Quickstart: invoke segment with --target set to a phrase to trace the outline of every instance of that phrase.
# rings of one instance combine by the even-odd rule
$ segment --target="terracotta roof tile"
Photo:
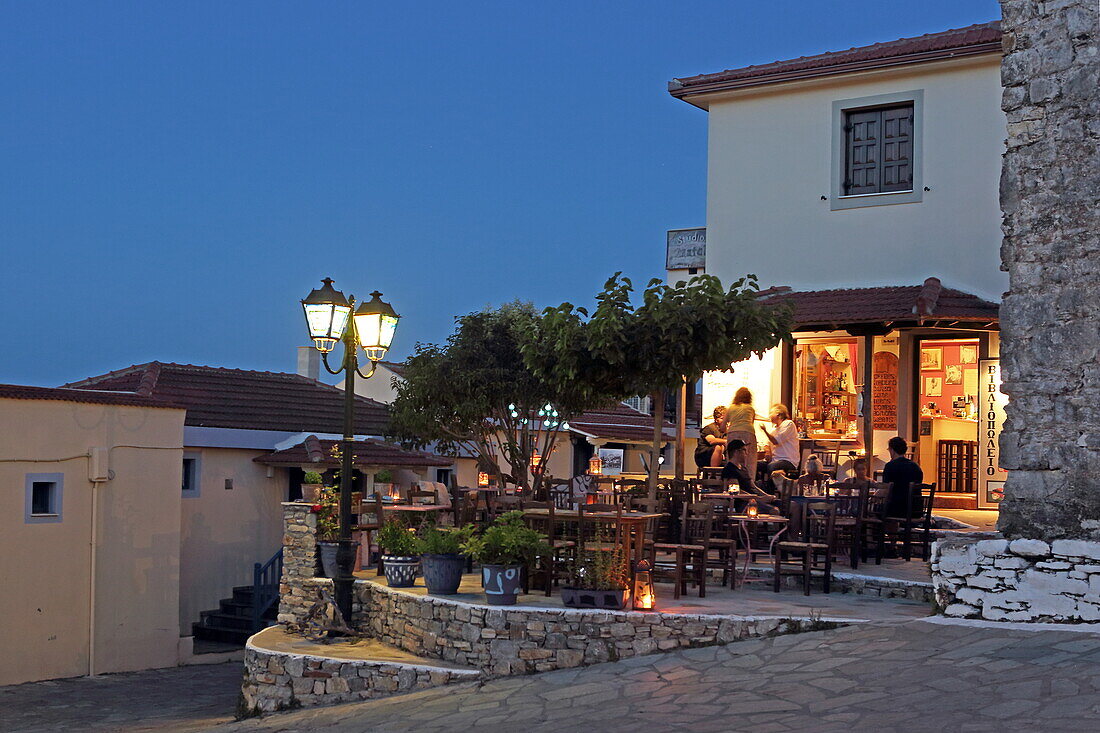
[[[445,467],[453,464],[453,459],[426,453],[404,450],[392,444],[374,440],[356,441],[354,448],[353,462],[357,466],[392,467]],[[332,457],[332,449],[340,443],[334,440],[321,440],[311,435],[304,441],[294,446],[255,458],[255,462],[268,465],[287,465],[294,466],[308,464],[321,466],[338,467],[339,462]]]
[[[932,320],[946,320],[980,322],[997,322],[999,305],[962,291],[941,287],[937,278],[929,278],[923,285],[899,286],[811,291],[785,291],[777,289],[761,295],[768,303],[793,303],[796,327],[819,326],[842,326],[846,324],[873,323],[913,323]]]
[[[574,430],[603,439],[648,442],[652,440],[654,427],[653,416],[640,412],[622,402],[605,409],[588,411],[569,421],[569,426]],[[665,440],[675,440],[674,432],[663,432]],[[666,422],[664,427],[670,431],[675,431],[675,427]]]
[[[150,362],[67,384],[65,388],[133,392],[146,388],[154,398],[187,407],[186,425],[192,426],[342,434],[343,390],[296,374],[180,364]],[[356,397],[356,435],[382,435],[389,420],[385,405],[363,397]]]
[[[831,52],[674,79],[669,85],[670,94],[679,97],[697,93],[841,73],[865,69],[870,66],[895,65],[979,53],[1000,51],[1001,35],[1000,20],[965,27]]]
[[[83,389],[52,388],[18,385],[0,384],[0,398],[35,400],[49,400],[93,404],[154,407],[182,409],[182,406],[168,401],[126,391],[95,391]]]

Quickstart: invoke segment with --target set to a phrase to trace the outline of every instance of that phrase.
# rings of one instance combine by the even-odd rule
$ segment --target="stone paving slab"
[[[912,623],[863,624],[834,630],[740,642],[723,647],[685,651],[539,675],[487,681],[479,686],[435,690],[389,699],[320,710],[292,712],[218,727],[220,733],[255,731],[447,731],[460,730],[537,732],[596,727],[613,732],[646,729],[706,731],[903,731],[913,733],[948,731],[1079,731],[1100,729],[1100,635],[1049,629],[1037,631]]]
[[[223,664],[190,666],[23,684],[0,687],[0,731],[7,733],[40,733],[58,731],[104,732],[171,731],[204,731],[233,719],[244,669],[239,661]]]

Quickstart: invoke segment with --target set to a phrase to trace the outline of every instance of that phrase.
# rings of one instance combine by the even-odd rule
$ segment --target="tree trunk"
[[[675,461],[675,477],[678,481],[685,479],[686,439],[686,421],[688,381],[685,377],[678,391],[677,414],[676,450]]]
[[[664,390],[652,393],[651,398],[653,405],[653,415],[654,421],[653,440],[650,452],[650,461],[648,481],[648,497],[655,500],[657,494],[657,483],[659,475],[660,465],[659,459],[662,440],[665,407]]]

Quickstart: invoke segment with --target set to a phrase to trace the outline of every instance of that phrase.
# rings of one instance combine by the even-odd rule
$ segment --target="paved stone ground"
[[[233,719],[243,673],[241,661],[214,665],[201,665],[108,675],[94,678],[78,678],[0,687],[0,731],[7,733],[33,733],[49,731],[115,732],[148,731],[205,731]]]
[[[581,669],[452,687],[366,703],[285,713],[218,727],[219,733],[258,731],[485,731],[636,730],[745,731],[888,732],[1077,731],[1100,729],[1100,634],[1056,630],[1030,631],[937,625],[919,621],[896,624],[871,624],[638,658]]]

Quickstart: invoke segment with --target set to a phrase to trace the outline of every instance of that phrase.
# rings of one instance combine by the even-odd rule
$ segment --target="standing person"
[[[747,388],[741,387],[735,393],[732,404],[726,409],[725,436],[728,445],[734,440],[740,440],[746,448],[746,455],[755,467],[756,455],[758,450],[757,437],[755,426],[756,414],[752,402],[752,394]]]
[[[888,441],[888,449],[891,460],[885,465],[883,473],[883,482],[890,486],[886,514],[890,517],[906,518],[907,509],[911,508],[912,516],[919,516],[923,511],[923,498],[917,485],[923,483],[923,472],[918,464],[906,457],[908,450],[908,443],[898,435]]]
[[[701,430],[694,456],[698,468],[709,467],[721,467],[724,462],[724,450],[727,442],[724,436],[724,428],[723,424],[726,413],[726,406],[716,406],[713,411],[714,420]]]
[[[785,405],[778,403],[772,406],[769,415],[770,422],[777,428],[772,433],[763,425],[759,426],[773,447],[771,462],[767,465],[767,476],[776,470],[784,470],[789,474],[793,473],[797,474],[800,457],[798,431]]]

